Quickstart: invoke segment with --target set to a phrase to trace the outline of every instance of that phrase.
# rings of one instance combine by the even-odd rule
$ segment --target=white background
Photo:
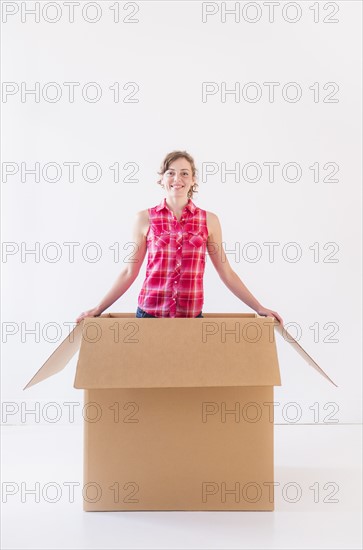
[[[20,170],[2,183],[2,240],[19,248],[19,252],[3,257],[2,328],[2,400],[14,404],[14,414],[2,418],[5,426],[24,424],[18,409],[56,402],[63,408],[63,402],[82,402],[81,392],[72,388],[76,359],[60,374],[24,392],[23,387],[57,346],[51,329],[46,340],[42,332],[47,323],[59,324],[58,344],[69,332],[65,323],[72,323],[80,312],[95,306],[110,288],[124,264],[135,212],[158,204],[164,195],[156,182],[161,161],[173,149],[187,150],[195,159],[199,174],[199,192],[193,199],[198,206],[216,213],[220,219],[226,250],[242,250],[246,243],[257,242],[263,256],[257,262],[228,253],[231,266],[263,305],[279,312],[285,322],[301,326],[300,343],[339,386],[335,388],[305,364],[288,344],[277,337],[282,383],[276,390],[276,423],[293,424],[281,410],[293,401],[301,413],[297,424],[361,423],[361,97],[361,3],[357,1],[336,2],[338,23],[323,23],[333,9],[319,1],[319,22],[313,23],[312,1],[300,1],[301,20],[290,24],[281,16],[284,3],[280,1],[271,24],[267,7],[260,1],[261,19],[254,24],[247,21],[257,13],[253,9],[238,23],[233,15],[221,22],[222,3],[213,3],[219,13],[202,22],[202,2],[178,2],[138,2],[137,23],[122,22],[133,9],[120,3],[120,23],[113,22],[112,2],[97,2],[102,12],[100,20],[92,24],[81,18],[81,7],[75,9],[75,22],[70,24],[66,7],[58,1],[60,20],[52,25],[41,15],[38,24],[31,15],[21,22],[20,11],[2,23],[2,80],[32,89],[38,81],[41,91],[48,82],[58,82],[63,94],[59,102],[35,101],[32,94],[21,100],[20,92],[2,99],[3,134],[2,163],[16,163]],[[252,311],[224,286],[207,257],[204,312],[245,312]],[[59,182],[37,181],[30,173],[22,182],[20,164],[32,169],[37,161],[42,169],[49,161],[59,164],[63,172]],[[220,92],[223,81],[228,89],[253,81],[261,85],[262,98],[254,103],[228,95],[223,103]],[[221,178],[222,162],[229,169],[252,162],[258,163],[263,170],[260,182],[236,181],[234,174]],[[108,311],[135,312],[147,261],[133,286]],[[283,99],[281,90],[287,82],[297,82],[303,91],[301,100],[293,104]],[[87,102],[79,92],[87,82],[98,82],[103,92],[99,102]],[[300,165],[303,177],[293,184],[282,177],[281,167],[290,161]],[[91,161],[103,168],[99,182],[85,181],[80,168]],[[82,257],[81,249],[90,242],[98,242],[103,256],[94,264]],[[292,263],[282,256],[284,244],[297,242],[303,254],[300,260]],[[321,181],[331,172],[323,169],[326,162],[339,164],[338,182]],[[125,83],[137,82],[137,103],[121,101],[131,89],[122,90]],[[203,82],[215,82],[220,91],[202,100]],[[326,82],[339,84],[336,104],[323,101],[334,88],[324,89]],[[134,182],[123,181],[127,162],[138,166]],[[46,254],[46,244],[57,242],[61,253],[60,261],[52,262],[54,248]],[[36,242],[40,248],[39,262],[30,254],[22,259],[20,249],[34,249]],[[280,162],[272,183],[263,162]],[[75,250],[75,261],[70,263],[65,242],[81,243]],[[267,82],[279,82],[274,101],[269,103]],[[69,180],[65,162],[78,162],[73,183]],[[120,86],[121,102],[115,103],[110,88],[117,81]],[[79,82],[71,104],[65,82]],[[277,242],[274,261],[269,263],[267,242]],[[120,163],[121,180],[115,183],[110,166]],[[332,262],[326,261],[333,248],[323,249],[327,242],[339,247]],[[215,163],[218,170],[214,176],[205,175],[207,163]],[[311,165],[320,165],[320,182],[314,182]],[[315,103],[310,87],[319,82],[320,98]],[[112,248],[118,242],[121,259],[114,261]],[[337,326],[336,342],[328,342],[332,327]],[[20,7],[34,8],[34,2],[13,3]],[[39,326],[40,338],[25,332]],[[310,247],[320,248],[316,262]],[[25,424],[35,423],[31,415],[25,417]],[[315,341],[312,326],[320,327]],[[90,7],[89,18],[96,16]],[[49,8],[49,18],[56,13]]]

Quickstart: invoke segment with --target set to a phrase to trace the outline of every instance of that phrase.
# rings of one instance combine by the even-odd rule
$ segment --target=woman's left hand
[[[262,307],[255,312],[262,316],[270,316],[275,317],[275,318],[283,327],[283,320],[280,315],[276,312],[272,310],[265,308]]]

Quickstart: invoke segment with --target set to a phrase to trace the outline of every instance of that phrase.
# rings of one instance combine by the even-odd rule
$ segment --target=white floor
[[[361,497],[361,443],[362,427],[358,425],[275,425],[275,480],[281,484],[275,492],[276,508],[275,512],[83,512],[80,490],[82,475],[83,434],[82,425],[66,426],[62,425],[6,426],[2,428],[2,550],[125,549],[300,549],[352,550],[362,548]],[[35,495],[25,491],[33,488],[36,481],[40,483],[40,502],[35,502]],[[74,491],[74,500],[69,498],[71,483],[78,483]],[[301,498],[294,502],[298,489]]]

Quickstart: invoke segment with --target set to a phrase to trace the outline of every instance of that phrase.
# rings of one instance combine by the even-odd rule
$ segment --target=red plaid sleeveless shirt
[[[138,299],[138,306],[148,313],[157,317],[196,317],[202,310],[204,299],[203,280],[208,232],[206,220],[206,211],[199,208],[189,199],[182,212],[180,223],[168,206],[165,197],[158,206],[148,209],[150,225],[147,235],[147,241],[148,259],[145,278]]]

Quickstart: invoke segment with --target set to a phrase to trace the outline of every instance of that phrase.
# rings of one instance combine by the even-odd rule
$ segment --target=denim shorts
[[[136,316],[138,318],[156,318],[156,316],[154,316],[141,309],[140,307],[137,307]],[[199,318],[203,317],[202,312],[201,311],[200,314],[196,317]]]

